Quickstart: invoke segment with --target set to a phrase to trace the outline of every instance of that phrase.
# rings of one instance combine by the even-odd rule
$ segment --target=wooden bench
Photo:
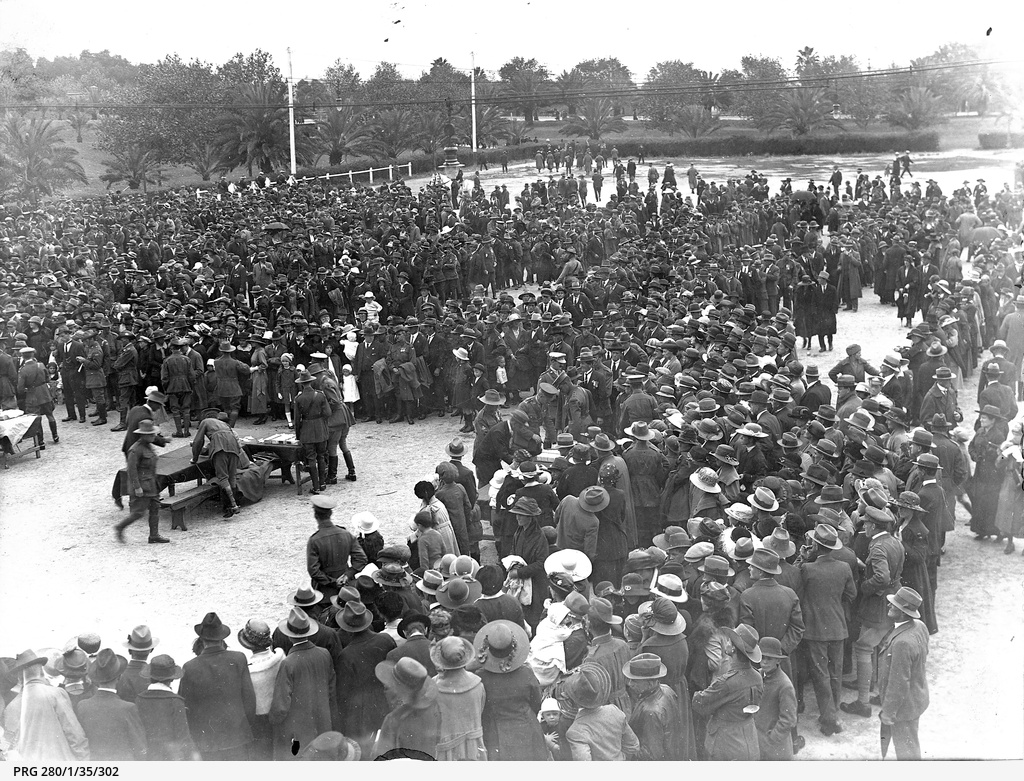
[[[161,499],[159,503],[161,508],[171,510],[172,516],[172,529],[179,527],[183,530],[187,530],[184,520],[186,511],[206,500],[220,494],[220,489],[215,483],[209,482],[165,498]]]

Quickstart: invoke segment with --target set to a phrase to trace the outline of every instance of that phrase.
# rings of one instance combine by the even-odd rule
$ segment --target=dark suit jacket
[[[147,689],[138,694],[135,703],[145,730],[148,750],[147,759],[153,761],[188,760],[193,758],[196,752],[188,726],[187,715],[184,699],[178,694],[168,691]]]
[[[179,687],[179,694],[184,698],[189,714],[189,725],[193,739],[200,752],[212,752],[241,747],[251,742],[253,738],[251,723],[255,717],[256,701],[248,667],[248,658],[241,652],[211,648],[205,650],[197,657],[183,664],[183,675]]]
[[[502,421],[490,428],[481,441],[474,445],[473,464],[484,463],[494,463],[503,461],[507,463],[511,461],[511,445],[512,437],[509,421]]]
[[[805,407],[813,413],[816,412],[821,405],[827,405],[831,404],[832,396],[831,390],[826,386],[818,382],[808,387],[801,398],[800,405]]]
[[[805,628],[803,639],[811,641],[831,641],[844,640],[849,636],[846,615],[846,605],[852,603],[858,593],[850,564],[835,558],[830,552],[801,565],[801,587],[798,592]]]
[[[395,662],[403,658],[412,658],[424,666],[429,676],[436,675],[437,671],[430,656],[431,641],[423,635],[414,635],[403,644],[389,651],[386,656],[387,660]]]
[[[760,637],[774,637],[780,640],[783,652],[790,655],[800,642],[805,630],[799,598],[793,590],[779,584],[773,577],[763,577],[754,583],[740,595],[740,622],[756,629]]]
[[[80,701],[77,707],[77,715],[89,744],[91,761],[109,761],[146,760],[146,742],[145,731],[135,704],[123,701],[117,694],[109,691],[97,690],[92,697]]]
[[[153,411],[144,404],[130,408],[125,423],[127,429],[122,444],[122,451],[125,455],[133,444],[139,439],[139,435],[133,433],[139,428],[139,424],[144,420],[153,420]],[[164,446],[170,441],[162,435],[159,435],[154,438],[154,444],[160,446]]]

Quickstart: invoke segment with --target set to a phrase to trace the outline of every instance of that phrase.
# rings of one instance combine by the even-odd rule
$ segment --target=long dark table
[[[294,464],[294,480],[298,496],[302,494],[302,483],[310,481],[310,476],[302,477],[303,457],[303,449],[301,444],[288,442],[267,442],[263,440],[242,441],[243,450],[251,457],[263,453],[272,455],[280,471],[282,481],[291,476],[291,469]]]
[[[191,463],[192,455],[192,447],[187,445],[176,449],[163,452],[158,452],[156,471],[157,487],[159,491],[167,490],[169,496],[174,496],[175,484],[195,480],[197,485],[202,485],[204,479],[211,479],[214,475],[213,467],[208,456],[202,455],[197,464]],[[117,499],[127,494],[127,468],[121,468],[115,477],[112,495]]]

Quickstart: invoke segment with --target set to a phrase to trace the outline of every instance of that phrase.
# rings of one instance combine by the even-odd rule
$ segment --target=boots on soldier
[[[179,412],[178,414],[175,414],[174,419],[176,431],[172,436],[176,438],[182,438],[187,435],[185,435],[182,428],[182,417]]]
[[[334,485],[338,483],[337,475],[339,463],[339,459],[335,456],[328,457],[328,468],[326,482],[329,485]]]
[[[347,468],[348,472],[345,479],[348,481],[354,482],[357,480],[353,458],[350,452],[344,452],[343,455]]]

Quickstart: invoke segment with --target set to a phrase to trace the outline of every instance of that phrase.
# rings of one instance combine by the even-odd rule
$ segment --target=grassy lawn
[[[65,137],[70,145],[77,150],[89,181],[88,185],[79,185],[66,193],[64,197],[92,197],[101,196],[108,192],[106,185],[99,177],[106,171],[105,161],[111,156],[98,148],[99,132],[94,126],[83,132],[83,144],[75,143],[75,133],[65,121],[56,121],[57,125],[63,127]],[[998,128],[993,118],[955,117],[937,126],[942,150],[978,150],[978,132],[994,132]],[[680,138],[660,131],[649,130],[642,121],[627,120],[628,128],[624,133],[609,135],[606,139],[610,146],[621,140],[649,139],[653,141]],[[204,186],[199,176],[186,166],[167,166],[163,171],[162,186],[150,189]],[[540,143],[568,140],[560,132],[564,124],[546,116],[529,130],[529,136],[538,138]],[[761,137],[760,132],[741,121],[722,119],[722,128],[715,136],[740,136]],[[891,133],[895,129],[885,124],[875,124],[863,130],[848,122],[847,128],[850,132]],[[370,164],[364,160],[352,160],[352,169],[364,169]],[[229,174],[229,178],[236,179],[244,172],[240,169]],[[110,189],[126,189],[123,182]],[[463,154],[464,161],[469,159]]]

